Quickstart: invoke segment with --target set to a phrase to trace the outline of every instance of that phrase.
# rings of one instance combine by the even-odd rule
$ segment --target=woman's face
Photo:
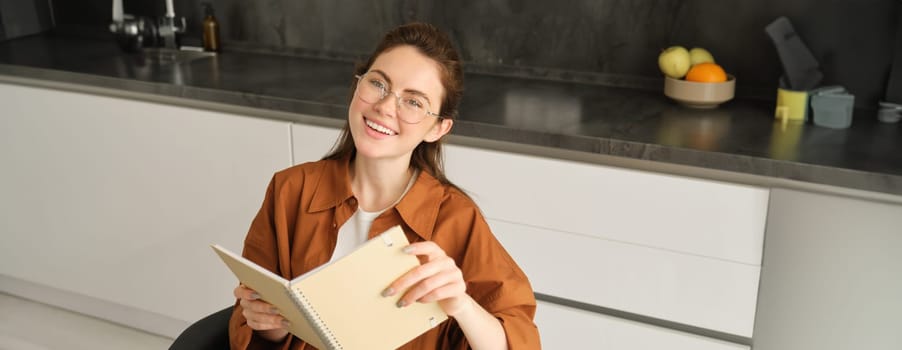
[[[426,116],[419,122],[414,124],[408,123],[399,118],[400,109],[395,95],[412,94],[428,101],[428,111],[437,114],[440,110],[444,90],[441,82],[438,63],[418,52],[416,48],[409,46],[398,46],[384,52],[375,59],[366,76],[378,78],[387,84],[386,89],[391,91],[380,102],[368,103],[355,94],[349,109],[349,119],[350,131],[356,147],[358,156],[374,159],[409,159],[412,152],[419,143],[436,141],[450,130],[452,121],[448,119],[440,121],[435,116]],[[368,84],[368,81],[362,81],[358,84]]]

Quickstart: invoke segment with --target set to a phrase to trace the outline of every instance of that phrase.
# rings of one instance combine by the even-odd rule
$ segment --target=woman
[[[401,349],[539,349],[539,334],[533,322],[536,302],[527,278],[494,237],[476,205],[464,193],[445,178],[441,163],[441,138],[451,130],[462,93],[462,71],[458,55],[447,36],[429,24],[402,25],[387,33],[367,63],[357,68],[347,123],[333,152],[320,161],[298,165],[276,173],[267,191],[261,210],[251,224],[243,252],[246,257],[289,279],[346,254],[369,238],[399,224],[412,243],[404,251],[418,256],[423,263],[387,286],[382,295],[389,297],[406,290],[398,304],[400,308],[415,302],[438,302],[450,319],[404,345]],[[309,348],[302,341],[289,335],[277,310],[243,285],[233,290],[238,301],[229,325],[232,349],[265,348]]]

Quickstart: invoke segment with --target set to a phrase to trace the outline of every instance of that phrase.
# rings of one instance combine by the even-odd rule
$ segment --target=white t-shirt
[[[396,201],[387,208],[376,212],[368,212],[359,207],[355,212],[339,229],[336,247],[330,260],[330,262],[334,261],[348,254],[367,241],[370,228],[374,220],[387,209],[395,206],[404,196],[412,186],[419,173],[415,171],[403,193],[399,197]]]

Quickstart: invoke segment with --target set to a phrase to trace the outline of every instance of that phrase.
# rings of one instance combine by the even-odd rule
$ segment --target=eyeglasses
[[[424,96],[410,92],[405,92],[398,94],[390,90],[389,83],[381,76],[377,73],[369,72],[362,75],[354,75],[358,80],[355,95],[363,101],[370,104],[378,103],[382,101],[390,94],[396,98],[398,116],[400,120],[410,124],[416,124],[425,119],[427,115],[442,119],[441,115],[429,111],[430,107],[428,100]]]

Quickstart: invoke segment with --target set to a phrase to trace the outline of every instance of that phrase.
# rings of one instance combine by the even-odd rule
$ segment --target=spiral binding
[[[288,290],[287,292],[290,296],[300,308],[305,317],[310,323],[314,329],[330,350],[343,350],[342,346],[329,328],[325,325],[313,306],[309,302],[304,293],[298,290]]]

